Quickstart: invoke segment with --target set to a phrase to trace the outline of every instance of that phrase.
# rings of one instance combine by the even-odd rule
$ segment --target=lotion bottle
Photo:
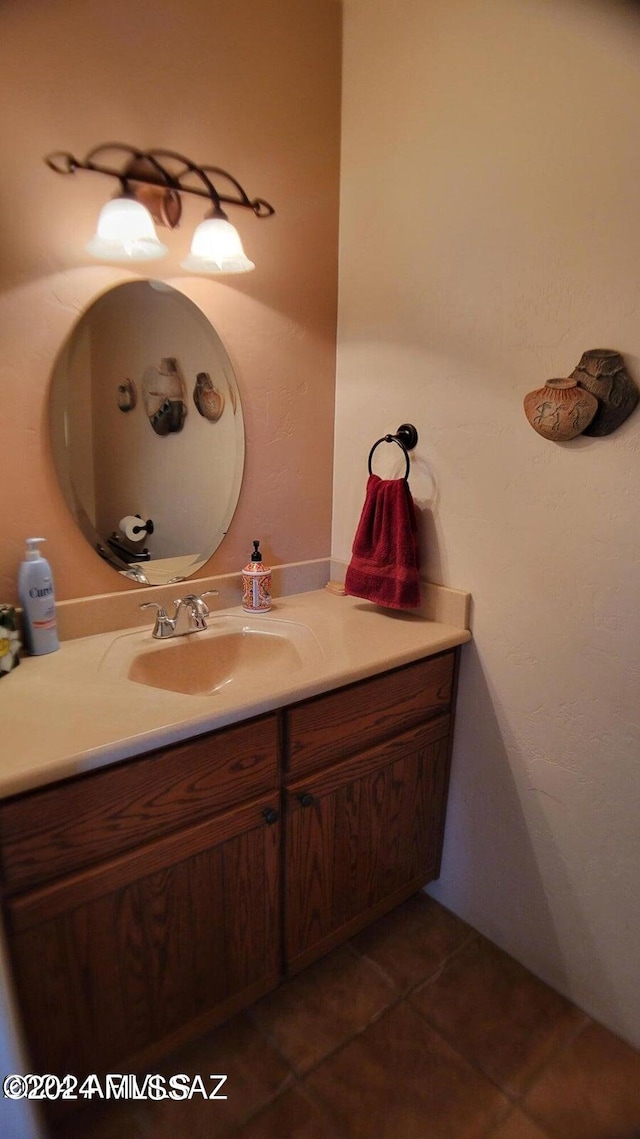
[[[242,608],[246,613],[265,612],[271,609],[271,568],[263,563],[259,547],[259,540],[253,540],[254,549],[250,561],[244,568],[242,572]]]
[[[28,538],[26,542],[25,560],[20,565],[18,585],[20,601],[22,608],[26,646],[29,653],[33,655],[43,655],[56,651],[59,647],[56,622],[54,586],[50,567],[37,548],[46,539],[40,538]]]

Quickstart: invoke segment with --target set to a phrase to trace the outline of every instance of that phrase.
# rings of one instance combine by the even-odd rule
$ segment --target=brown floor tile
[[[590,1022],[576,1038],[552,1061],[533,1086],[524,1102],[524,1109],[555,1139],[628,1139],[636,1139],[640,1132],[640,1054],[600,1025]]]
[[[208,1090],[215,1090],[209,1075],[226,1074],[228,1079],[219,1090],[219,1094],[228,1096],[226,1100],[206,1101],[196,1095],[191,1101],[162,1101],[149,1105],[152,1123],[149,1135],[156,1139],[171,1139],[184,1135],[194,1139],[201,1134],[209,1136],[226,1136],[230,1128],[240,1124],[269,1102],[293,1081],[293,1076],[287,1064],[246,1015],[242,1013],[192,1044],[171,1055],[158,1070],[166,1074],[184,1073],[190,1076],[201,1075]]]
[[[79,1111],[50,1130],[51,1139],[148,1139],[148,1114],[145,1104],[128,1102],[122,1104],[91,1108]]]
[[[474,933],[469,926],[421,892],[354,938],[351,944],[360,953],[372,960],[388,974],[401,991],[405,992],[434,974],[448,957]]]
[[[166,1075],[183,1072],[190,1076],[224,1072],[229,1078],[221,1090],[229,1099],[98,1104],[51,1130],[52,1139],[373,1139],[582,1139],[640,1139],[640,1054],[584,1015],[515,962],[430,899],[421,894],[254,1006],[153,1069]],[[291,1067],[306,1075],[302,1084],[296,1083]],[[513,1106],[495,1084],[520,1102]],[[417,983],[421,986],[404,999],[399,996]]]
[[[548,1057],[577,1030],[586,1018],[566,1000],[485,939],[478,938],[468,944],[446,964],[439,976],[416,991],[409,1000],[464,1055],[511,1095],[522,1094]]]
[[[476,1071],[457,1053],[404,1001],[387,1011],[363,1032],[322,1063],[304,1082],[314,1096],[336,1119],[338,1133],[349,1139],[401,1139],[478,1139],[507,1110],[507,1102],[498,1089]]]
[[[298,1073],[303,1073],[365,1026],[398,996],[392,985],[373,964],[358,956],[346,947],[341,947],[314,964],[253,1006],[251,1014],[255,1022],[272,1041]]]
[[[295,1139],[340,1139],[336,1131],[335,1124],[322,1113],[305,1092],[296,1086],[286,1092],[247,1124],[234,1134],[233,1139]]]
[[[187,1102],[175,1102],[165,1101],[154,1106],[145,1130],[140,1131],[140,1139],[229,1139],[237,1133],[236,1128],[231,1127],[228,1122],[223,1120],[218,1110],[220,1104],[198,1102],[194,1100]],[[84,1139],[93,1139],[93,1135],[85,1134]],[[112,1139],[117,1139],[115,1132]]]
[[[548,1139],[547,1133],[542,1131],[535,1124],[519,1111],[515,1109],[504,1122],[499,1125],[495,1131],[491,1131],[486,1139]]]

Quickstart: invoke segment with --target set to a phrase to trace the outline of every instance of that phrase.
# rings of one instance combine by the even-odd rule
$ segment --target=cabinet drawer
[[[341,759],[378,741],[449,710],[452,700],[455,652],[449,652],[409,665],[293,706],[287,713],[287,769],[289,778],[295,779]]]
[[[274,715],[213,733],[63,783],[0,804],[0,848],[3,883],[6,890],[20,889],[62,875],[146,842],[236,804],[277,789],[278,718]]]

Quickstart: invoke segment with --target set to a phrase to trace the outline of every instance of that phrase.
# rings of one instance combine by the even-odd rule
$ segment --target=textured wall
[[[493,0],[346,0],[339,327],[333,554],[347,559],[363,496],[368,448],[377,437],[411,419],[421,432],[410,483],[420,507],[426,577],[473,592],[475,641],[465,649],[445,858],[437,896],[594,1015],[639,1046],[640,702],[638,698],[640,410],[613,436],[556,445],[537,436],[522,415],[522,397],[550,377],[568,375],[587,347],[616,347],[640,382],[640,23],[636,5]]]
[[[329,555],[330,533],[335,355],[340,74],[340,8],[337,0],[280,0],[273,6],[254,0],[139,0],[60,0],[46,5],[33,0],[5,0],[0,9],[0,96],[4,110],[0,124],[0,382],[3,416],[3,477],[0,481],[0,601],[14,600],[16,572],[26,534],[45,534],[59,599],[130,587],[98,558],[78,534],[55,482],[47,436],[48,384],[53,360],[80,312],[104,289],[135,274],[93,263],[82,248],[92,234],[99,208],[115,189],[115,183],[88,173],[65,179],[50,172],[41,159],[52,150],[66,149],[81,157],[98,143],[115,140],[182,151],[197,161],[229,168],[249,191],[274,203],[277,216],[265,222],[239,211],[233,214],[257,269],[251,275],[214,281],[187,277],[178,267],[203,211],[197,199],[186,198],[182,227],[166,236],[172,257],[154,265],[152,275],[166,277],[200,306],[220,334],[235,368],[243,400],[247,440],[245,478],[239,507],[226,540],[202,573],[233,571],[246,562],[253,537],[262,537],[264,555],[277,563]]]

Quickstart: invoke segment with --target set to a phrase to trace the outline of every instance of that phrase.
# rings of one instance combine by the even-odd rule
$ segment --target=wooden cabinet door
[[[145,1062],[207,1029],[276,985],[280,974],[279,931],[279,821],[273,794],[32,892],[18,896],[5,903],[9,943],[33,1070],[57,1074],[131,1070],[124,1062]]]
[[[287,790],[285,895],[288,903],[285,924],[285,956],[289,972],[296,972],[437,877],[442,843],[449,767],[449,716],[426,725],[421,725],[345,761],[290,785]]]

